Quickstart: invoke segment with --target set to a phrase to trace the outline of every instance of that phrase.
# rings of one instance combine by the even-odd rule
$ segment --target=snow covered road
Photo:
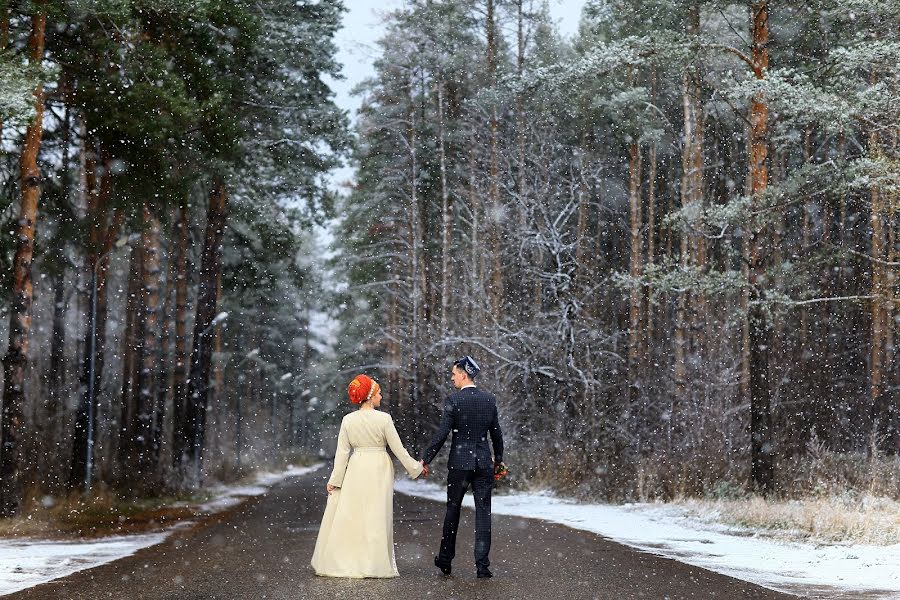
[[[515,493],[508,495],[494,495],[492,503],[493,513],[540,519],[595,533],[639,549],[708,569],[773,589],[803,595],[813,590],[837,597],[900,598],[900,546],[824,545],[784,542],[765,537],[753,531],[708,523],[690,517],[679,506],[656,504],[633,504],[620,506],[599,504],[581,504],[545,493]],[[446,502],[446,490],[433,482],[399,480],[394,488],[401,493]],[[472,495],[466,495],[465,504],[473,508]]]

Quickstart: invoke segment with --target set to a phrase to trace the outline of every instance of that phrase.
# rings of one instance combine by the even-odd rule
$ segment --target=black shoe
[[[445,575],[451,575],[451,565],[450,561],[446,561],[442,560],[438,557],[434,557],[434,563],[441,571]]]
[[[491,571],[487,568],[478,568],[477,573],[477,578],[491,578],[493,575]]]

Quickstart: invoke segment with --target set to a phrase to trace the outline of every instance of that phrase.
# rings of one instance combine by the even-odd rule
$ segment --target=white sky
[[[376,42],[383,34],[382,16],[404,5],[403,0],[345,0],[344,26],[338,33],[336,37],[338,48],[337,60],[343,65],[344,80],[330,80],[331,87],[336,93],[336,101],[339,107],[349,111],[352,119],[360,103],[360,98],[352,96],[350,92],[354,87],[372,74],[372,64],[377,55]],[[581,10],[586,0],[548,0],[550,11],[562,34],[571,37],[577,30]],[[345,168],[334,173],[331,179],[335,184],[352,177],[352,170]]]

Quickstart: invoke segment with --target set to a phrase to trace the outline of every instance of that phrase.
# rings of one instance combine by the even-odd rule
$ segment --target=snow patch
[[[221,512],[239,504],[248,498],[263,495],[274,485],[287,478],[299,476],[315,471],[322,467],[325,463],[319,463],[309,467],[301,467],[289,466],[286,470],[277,472],[257,472],[253,485],[227,486],[222,485],[211,488],[211,492],[215,497],[211,500],[202,504],[197,508],[202,512],[211,514]]]
[[[851,591],[870,598],[900,598],[900,544],[881,546],[850,544],[819,545],[812,543],[779,541],[764,537],[759,531],[706,522],[691,516],[682,507],[659,504],[628,504],[624,505],[582,504],[546,492],[493,495],[492,513],[539,519],[599,534],[637,549],[724,574],[772,589],[802,595],[813,589],[820,594],[830,587],[835,594]],[[400,493],[442,502],[446,502],[446,489],[434,483],[399,479],[394,488]],[[464,506],[475,508],[471,494],[464,498]]]
[[[46,541],[30,539],[6,540],[0,542],[0,594],[9,594],[131,555],[139,550],[162,542],[168,537],[169,532],[160,533],[106,538],[92,542],[76,541]]]
[[[110,537],[88,541],[80,540],[59,541],[28,538],[0,539],[0,595],[6,595],[19,591],[132,555],[140,550],[163,542],[176,530],[188,524],[183,522],[157,533]],[[264,494],[274,485],[288,478],[307,474],[325,466],[320,463],[309,467],[292,467],[280,472],[266,472],[257,474],[254,485],[220,486],[212,489],[214,498],[198,507],[201,512],[209,514],[220,512],[239,504],[249,497]]]

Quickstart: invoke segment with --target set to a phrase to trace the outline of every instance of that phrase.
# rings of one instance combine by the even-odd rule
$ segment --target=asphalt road
[[[142,550],[133,556],[5,597],[11,600],[263,600],[349,599],[358,600],[448,600],[527,599],[550,600],[608,599],[748,599],[773,600],[793,597],[661,557],[642,553],[595,535],[529,519],[495,515],[493,525],[492,568],[496,577],[489,580],[476,580],[472,553],[474,513],[464,509],[453,576],[443,577],[431,563],[439,541],[443,507],[442,503],[395,495],[395,538],[400,578],[385,580],[347,580],[316,577],[309,565],[325,500],[326,469],[317,472],[287,480],[259,499],[251,500],[239,509],[190,530],[177,533],[162,544]]]

